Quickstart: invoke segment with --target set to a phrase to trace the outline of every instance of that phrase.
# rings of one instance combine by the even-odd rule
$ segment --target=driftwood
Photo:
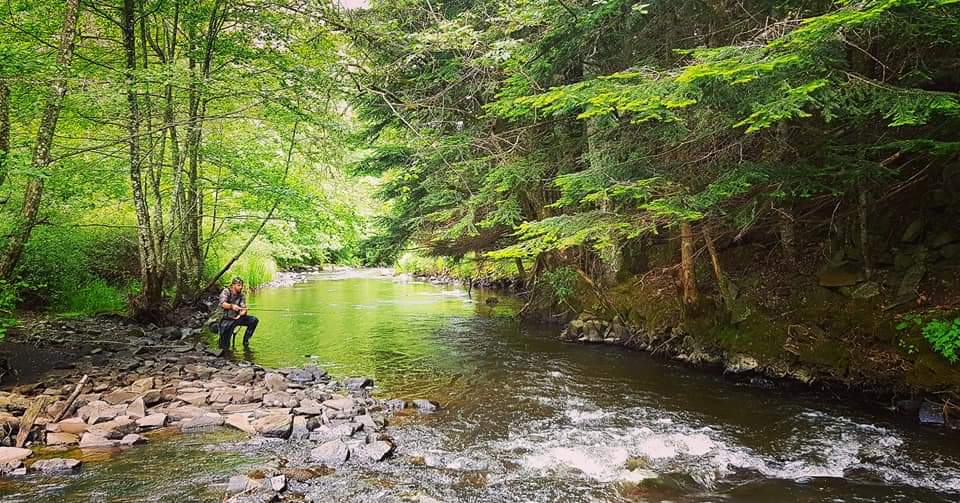
[[[4,408],[8,410],[26,410],[33,404],[33,400],[16,394],[6,393],[0,393],[0,408]]]
[[[47,403],[47,396],[40,395],[27,410],[25,414],[21,418],[19,425],[19,430],[16,439],[15,447],[22,448],[26,441],[40,412],[44,409]]]
[[[69,397],[63,409],[59,412],[53,422],[58,422],[67,414],[81,392],[88,378],[88,375],[84,374]]]

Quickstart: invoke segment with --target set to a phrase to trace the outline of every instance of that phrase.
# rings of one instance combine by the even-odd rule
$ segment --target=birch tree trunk
[[[50,151],[53,143],[54,134],[67,88],[67,74],[72,61],[79,8],[79,0],[66,0],[64,18],[61,30],[57,56],[57,73],[48,90],[34,150],[31,165],[35,173],[43,172],[47,169],[51,161]],[[16,265],[35,224],[43,192],[44,177],[34,175],[27,184],[21,209],[14,231],[9,240],[6,251],[0,259],[0,279],[8,278]]]

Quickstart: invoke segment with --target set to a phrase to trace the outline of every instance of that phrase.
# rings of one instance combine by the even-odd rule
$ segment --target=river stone
[[[202,392],[183,393],[175,397],[179,400],[195,406],[200,406],[205,405],[210,394],[209,392],[204,391]]]
[[[223,412],[228,414],[237,413],[245,413],[252,412],[262,407],[262,404],[258,403],[249,403],[245,404],[234,404],[228,405],[223,408]]]
[[[46,445],[70,445],[77,444],[79,440],[78,435],[72,433],[56,432],[47,433],[46,438]]]
[[[352,377],[344,380],[342,384],[349,390],[358,391],[365,388],[369,388],[374,386],[373,380],[368,378],[362,377]]]
[[[146,416],[146,407],[143,399],[140,397],[135,400],[128,405],[126,409],[126,415],[131,418],[135,419],[140,419]]]
[[[44,473],[55,473],[70,472],[79,468],[81,464],[80,460],[75,459],[55,458],[39,460],[30,465],[32,470]]]
[[[243,367],[238,370],[235,375],[231,380],[235,384],[249,384],[253,382],[255,378],[255,372],[253,368],[249,367]]]
[[[112,405],[116,405],[129,402],[137,398],[138,394],[134,392],[125,390],[116,390],[104,396],[103,400]]]
[[[388,410],[396,411],[398,410],[402,410],[406,408],[406,401],[399,399],[390,399],[383,403],[384,407]]]
[[[912,266],[905,272],[896,294],[894,302],[898,304],[911,301],[916,298],[918,289],[921,282],[926,273],[926,267],[923,262],[919,262]]]
[[[271,489],[276,492],[280,492],[286,489],[286,476],[282,475],[277,475],[270,478]]]
[[[224,419],[226,424],[239,430],[252,435],[258,432],[251,424],[246,414],[238,413],[240,414],[231,414]]]
[[[382,418],[376,417],[376,418],[368,414],[359,415],[354,418],[355,421],[363,426],[364,431],[369,432],[377,432],[382,430],[384,426],[384,422]]]
[[[252,490],[261,488],[264,483],[260,480],[253,479],[244,475],[235,475],[230,478],[225,491],[230,494],[236,494],[246,492]]]
[[[292,382],[297,383],[304,384],[313,382],[316,378],[312,372],[302,369],[293,369],[286,375],[286,379]]]
[[[0,464],[6,464],[12,462],[19,462],[31,456],[33,452],[29,449],[13,447],[0,447]]]
[[[292,416],[288,414],[272,414],[253,421],[252,426],[257,432],[266,437],[279,438],[287,438],[290,434],[292,426]]]
[[[223,417],[218,414],[209,413],[209,414],[200,415],[186,420],[181,426],[181,430],[184,432],[193,432],[202,431],[223,425],[224,421]]]
[[[155,377],[148,377],[147,378],[137,379],[130,387],[130,391],[140,394],[144,393],[154,388],[155,384]]]
[[[135,432],[137,427],[135,421],[126,416],[119,416],[114,419],[103,423],[99,423],[92,426],[89,431],[93,433],[100,434],[110,439],[118,439],[129,433]]]
[[[293,419],[293,427],[289,438],[292,440],[302,440],[308,438],[311,433],[307,425],[307,418],[303,416],[295,416]]]
[[[727,357],[725,365],[725,372],[740,373],[756,370],[759,366],[758,360],[750,356],[742,354],[734,354]]]
[[[286,390],[287,386],[286,380],[281,374],[275,373],[267,373],[264,377],[264,383],[267,388],[272,391],[282,391]]]
[[[391,454],[393,453],[395,447],[392,443],[382,440],[377,440],[364,446],[362,450],[365,457],[373,461],[377,462],[381,461]]]
[[[868,281],[856,286],[850,291],[849,296],[855,299],[868,299],[881,294],[879,284],[873,281]]]
[[[417,399],[412,402],[414,407],[419,410],[425,412],[433,412],[439,410],[440,406],[438,402],[430,400],[422,399]]]
[[[81,434],[88,431],[89,427],[83,420],[81,417],[76,417],[63,420],[58,423],[59,427],[59,432],[64,433],[77,434]]]
[[[289,394],[283,391],[275,391],[264,395],[263,400],[263,405],[266,407],[278,407],[291,408],[295,407],[299,404],[298,400]]]
[[[121,446],[130,446],[142,444],[146,442],[146,439],[142,436],[136,433],[132,433],[124,436],[119,442]]]
[[[161,391],[153,389],[155,390],[150,390],[142,394],[140,398],[141,398],[146,406],[150,406],[154,405],[158,403],[163,399]]]
[[[211,393],[209,399],[210,403],[241,403],[245,400],[246,392],[248,390],[243,389],[225,388],[216,388]]]
[[[921,424],[930,425],[935,425],[939,426],[945,424],[945,420],[942,407],[926,401],[921,404],[918,413],[918,417]]]
[[[360,425],[357,423],[341,423],[334,425],[322,425],[314,429],[311,433],[309,437],[311,441],[320,442],[328,442],[334,440],[350,437],[359,430]]]
[[[79,445],[80,448],[106,448],[113,447],[118,443],[114,440],[108,439],[104,434],[92,432],[87,432],[81,437]]]
[[[349,457],[350,451],[346,444],[342,441],[338,439],[329,441],[312,450],[311,457],[314,461],[321,462],[329,465],[338,466],[346,462]]]
[[[167,418],[167,414],[161,413],[154,413],[141,418],[136,421],[137,425],[141,428],[147,429],[158,428],[165,425]]]

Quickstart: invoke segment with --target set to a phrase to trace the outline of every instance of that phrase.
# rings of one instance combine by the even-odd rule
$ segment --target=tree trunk
[[[710,256],[716,279],[724,304],[728,310],[732,307],[733,303],[732,293],[729,287],[729,283],[724,273],[720,262],[719,257],[711,231],[708,225],[704,224],[702,227],[702,233]]]
[[[868,228],[868,207],[869,193],[865,188],[861,187],[858,196],[859,235],[859,238],[862,256],[864,263],[864,270],[865,274],[868,279],[872,276],[873,266],[870,251],[870,246]]]
[[[44,172],[51,162],[50,151],[52,147],[54,134],[67,87],[66,73],[72,61],[79,8],[79,0],[66,0],[64,18],[61,30],[57,58],[57,73],[48,90],[43,113],[39,127],[31,164],[34,172]],[[8,278],[12,272],[34,227],[42,196],[44,177],[35,176],[31,178],[27,185],[18,221],[9,240],[6,252],[0,259],[0,279]]]
[[[135,15],[134,0],[123,0],[122,21],[123,43],[126,58],[125,75],[126,96],[128,107],[128,118],[127,127],[130,162],[130,178],[137,222],[141,284],[141,310],[156,309],[162,299],[162,285],[159,275],[159,266],[153,240],[153,234],[147,199],[143,189],[141,174],[142,161],[140,149],[140,116],[137,93],[135,88],[136,50]]]
[[[520,257],[516,257],[515,262],[518,273],[519,281],[520,282],[519,286],[522,291],[526,286],[526,272],[524,266],[523,261]]]
[[[699,295],[696,282],[694,256],[694,236],[692,225],[688,222],[682,222],[680,226],[681,250],[681,280],[683,291],[683,301],[685,305],[692,305],[697,303],[699,299]]]
[[[4,81],[0,81],[0,187],[5,181],[7,170],[6,164],[10,146],[10,131],[9,100],[10,90]]]
[[[779,227],[780,241],[783,251],[786,264],[792,269],[796,271],[797,265],[796,238],[796,225],[792,206],[780,209]]]

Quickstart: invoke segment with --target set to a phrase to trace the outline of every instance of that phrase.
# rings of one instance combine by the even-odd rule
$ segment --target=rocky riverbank
[[[16,329],[2,345],[20,350],[29,345],[37,351],[51,351],[57,345],[59,354],[70,356],[33,375],[7,391],[0,392],[0,422],[6,435],[0,441],[0,472],[5,476],[27,476],[31,473],[70,472],[82,468],[77,454],[92,450],[118,453],[172,433],[191,433],[231,427],[253,436],[294,443],[303,452],[301,466],[289,465],[274,471],[234,476],[226,485],[226,491],[245,501],[270,498],[320,475],[328,474],[345,463],[376,463],[390,457],[397,446],[385,430],[391,412],[409,407],[425,411],[437,410],[437,403],[426,400],[383,400],[370,396],[373,380],[359,376],[335,380],[323,369],[311,364],[298,368],[269,369],[244,361],[235,361],[197,341],[198,327],[139,327],[115,319],[63,321],[34,320]]]

